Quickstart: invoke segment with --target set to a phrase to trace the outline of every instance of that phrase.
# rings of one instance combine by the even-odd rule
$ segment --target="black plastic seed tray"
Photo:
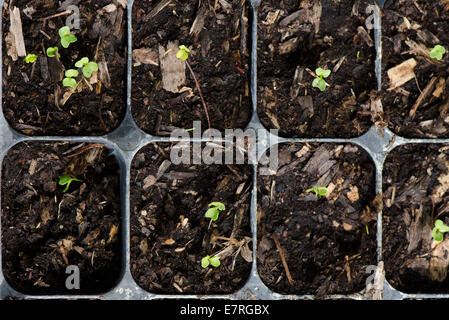
[[[166,137],[153,136],[142,131],[135,123],[131,114],[131,98],[132,40],[132,9],[133,1],[129,0],[127,9],[128,39],[127,97],[126,115],[120,126],[109,134],[99,137],[77,137],[69,136],[65,137],[55,136],[35,137],[25,136],[12,129],[0,112],[0,160],[15,145],[21,142],[65,141],[70,142],[103,143],[113,154],[118,160],[121,170],[121,218],[123,270],[119,283],[111,290],[103,294],[93,295],[26,295],[13,289],[4,279],[2,271],[0,273],[0,299],[70,299],[74,298],[136,300],[196,298],[207,299],[263,299],[270,300],[293,299],[313,299],[315,296],[285,295],[273,292],[263,283],[258,273],[257,256],[257,185],[258,169],[257,165],[253,165],[253,182],[250,214],[253,246],[252,250],[253,259],[251,273],[244,286],[236,292],[231,294],[214,295],[156,294],[145,291],[137,285],[130,272],[130,176],[131,164],[134,157],[143,147],[152,142],[166,142],[173,141]],[[382,193],[382,173],[384,162],[389,151],[401,145],[409,144],[444,143],[449,143],[449,139],[408,139],[397,136],[387,129],[379,129],[373,126],[367,133],[357,138],[349,139],[324,138],[316,139],[293,139],[270,136],[259,120],[257,114],[257,31],[258,21],[257,10],[259,0],[251,1],[252,15],[251,88],[251,94],[253,113],[248,128],[257,129],[259,142],[267,149],[276,143],[318,143],[341,144],[350,143],[358,146],[367,152],[371,157],[376,169],[375,180],[376,193]],[[384,280],[383,291],[383,299],[445,298],[449,298],[449,294],[406,294],[396,290]],[[377,54],[375,69],[380,88],[381,70],[381,33],[380,28],[374,31]],[[382,212],[378,212],[377,229],[377,261],[382,262]],[[348,295],[332,295],[325,298],[331,299],[354,299],[359,300],[366,299],[364,291]],[[375,21],[379,28],[381,21],[379,13],[376,10]],[[0,270],[3,262],[0,253]],[[382,6],[385,1],[378,1]]]

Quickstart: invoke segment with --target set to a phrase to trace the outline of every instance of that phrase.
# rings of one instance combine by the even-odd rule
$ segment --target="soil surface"
[[[449,225],[449,186],[447,182],[449,178],[449,145],[437,145],[407,145],[396,148],[388,155],[384,167],[384,179],[383,190],[384,194],[383,227],[383,255],[385,264],[386,278],[394,288],[407,293],[449,293],[449,280],[447,276],[449,261],[449,240],[446,235],[442,243],[433,242],[432,231],[436,218],[441,220]]]
[[[108,155],[109,151],[102,145],[92,144],[56,143],[27,143],[16,144],[7,154],[3,162],[2,173],[2,253],[3,271],[6,279],[13,288],[20,292],[28,294],[66,294],[103,293],[110,289],[118,282],[122,269],[122,258],[120,222],[121,211],[120,204],[120,169],[115,157]],[[67,290],[65,284],[70,274],[66,274],[66,268],[70,265],[78,266],[80,274],[80,290]],[[68,191],[63,193],[64,187],[58,184],[59,176],[65,174],[80,178],[82,182],[72,182]]]
[[[180,44],[188,47],[190,51],[187,61],[199,83],[209,115],[211,127],[221,130],[228,128],[244,128],[251,118],[250,92],[249,88],[250,66],[250,37],[249,0],[209,1],[176,1],[160,0],[156,1],[136,0],[133,6],[133,60],[132,83],[132,113],[139,127],[154,135],[168,135],[176,127],[188,129],[193,127],[193,121],[201,121],[203,130],[208,129],[208,120],[196,84],[186,63],[176,57]]]
[[[126,2],[114,0],[65,1],[47,0],[6,0],[3,9],[3,35],[3,112],[10,125],[15,129],[29,135],[102,135],[111,131],[119,125],[124,115],[126,108],[126,9],[121,4]],[[58,30],[66,25],[66,21],[71,15],[60,15],[54,18],[42,19],[65,12],[67,2],[77,6],[80,14],[80,30],[72,28],[72,32],[78,39],[66,49],[61,46]],[[10,9],[19,8],[24,41],[27,54],[36,54],[39,58],[33,63],[25,63],[24,57],[17,57],[15,42],[11,40],[10,27]],[[99,69],[88,81],[84,78],[80,68],[76,90],[62,85],[65,70],[76,69],[73,64],[84,56],[98,63]],[[46,56],[46,48],[58,46],[60,58]]]
[[[150,144],[137,154],[133,161],[131,176],[131,272],[137,283],[144,289],[154,293],[183,294],[210,294],[235,292],[245,284],[251,270],[252,250],[249,209],[252,186],[252,167],[248,165],[174,165],[169,160],[171,146],[167,144]],[[209,219],[204,216],[209,204],[215,201],[223,203],[226,208],[209,228]],[[209,267],[203,270],[200,260],[207,255],[220,257],[221,265],[217,268]]]
[[[410,137],[449,138],[449,132],[449,56],[447,52],[440,61],[429,57],[430,50],[436,45],[441,45],[449,50],[449,7],[442,1],[409,0],[401,1],[390,1],[386,2],[382,20],[383,44],[383,96],[382,101],[386,121],[391,130],[404,137]],[[396,69],[391,69],[407,61],[411,63],[402,73],[398,73]],[[397,83],[392,80],[399,79],[410,79],[404,83]],[[393,72],[393,78],[390,77],[389,72]]]
[[[377,88],[374,69],[375,52],[373,31],[366,28],[365,21],[368,16],[365,12],[366,1],[329,1],[265,0],[260,3],[258,10],[258,93],[257,106],[260,119],[264,126],[271,129],[279,129],[280,136],[291,137],[335,137],[346,138],[359,136],[367,131],[371,125],[371,115],[369,103],[371,91]],[[316,68],[330,69],[332,74],[324,80],[329,84],[324,92],[312,86]]]
[[[306,144],[282,144],[279,148],[279,168],[275,176],[258,176],[258,250],[257,254],[259,275],[268,287],[276,292],[284,294],[308,294],[320,296],[331,294],[348,294],[360,292],[365,286],[366,270],[367,265],[376,265],[376,221],[380,197],[375,197],[374,182],[375,169],[372,161],[366,153],[353,145]],[[305,191],[314,186],[327,187],[327,194],[317,198],[314,193]]]

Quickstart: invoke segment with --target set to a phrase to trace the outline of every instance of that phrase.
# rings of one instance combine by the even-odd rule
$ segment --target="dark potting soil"
[[[55,142],[47,143],[26,142],[18,144],[9,151],[4,159],[2,169],[2,261],[5,278],[14,289],[24,294],[84,294],[103,293],[110,289],[118,282],[122,269],[122,256],[120,222],[121,211],[120,204],[120,169],[116,160],[103,145],[66,143]],[[74,274],[72,270],[66,275],[66,268],[72,265],[79,267],[80,283],[80,290],[66,290],[66,279]],[[67,193],[63,193],[64,187],[58,185],[59,175],[67,174],[82,179],[82,182],[72,182]]]
[[[364,25],[367,18],[365,1],[332,1],[262,0],[258,9],[258,93],[257,106],[260,119],[266,128],[279,129],[279,135],[287,137],[335,137],[346,138],[359,136],[367,131],[371,125],[369,102],[371,92],[377,88],[374,69],[375,53],[373,32]],[[330,76],[324,80],[330,85],[323,92],[311,86],[315,76],[315,71],[318,67],[332,71]]]
[[[190,49],[188,61],[199,83],[206,104],[212,127],[221,130],[228,128],[244,128],[251,118],[250,90],[249,86],[250,68],[249,0],[211,1],[171,1],[165,0],[157,1],[135,0],[133,7],[133,54],[132,89],[132,113],[139,127],[154,135],[168,135],[175,127],[188,129],[193,127],[193,121],[201,121],[203,130],[208,128],[206,113],[192,75],[185,63],[176,57],[179,45],[184,45]]]
[[[429,57],[430,50],[436,45],[441,45],[449,50],[449,7],[442,1],[411,0],[395,1],[386,1],[383,13],[382,31],[383,35],[383,95],[382,101],[385,120],[393,131],[402,136],[408,137],[449,138],[449,92],[448,88],[449,80],[449,56],[447,52],[441,61]],[[409,79],[406,83],[399,85],[393,84],[388,73],[393,68],[405,62],[411,63],[409,67],[405,68],[400,72],[394,72],[394,79]]]
[[[386,278],[393,287],[403,292],[410,293],[449,293],[449,280],[447,276],[449,251],[449,239],[445,236],[446,240],[440,243],[433,241],[432,232],[435,220],[439,219],[449,225],[449,198],[447,181],[449,176],[449,145],[435,144],[411,145],[401,146],[393,150],[388,156],[385,162],[383,176],[384,180],[383,189],[384,206],[383,215],[383,255],[385,264]]]
[[[252,250],[249,209],[252,186],[252,167],[248,165],[175,165],[169,161],[171,144],[149,144],[134,157],[131,174],[131,273],[138,284],[144,289],[154,293],[183,294],[207,294],[235,292],[245,284],[251,270]],[[204,216],[209,203],[217,201],[223,203],[227,209],[220,213],[218,220],[209,227],[209,219]],[[220,257],[221,265],[217,268],[209,267],[203,270],[200,260],[207,255]]]
[[[258,269],[260,277],[268,287],[276,292],[284,294],[308,294],[320,296],[331,294],[348,294],[360,292],[365,286],[367,265],[376,265],[376,221],[380,197],[375,197],[375,168],[369,156],[355,145],[305,144],[282,144],[279,148],[279,168],[275,176],[258,176]],[[327,194],[317,198],[314,193],[305,191],[314,186],[327,187]],[[286,267],[282,261],[281,255],[285,259]],[[292,279],[287,276],[287,267]]]
[[[6,0],[3,6],[3,38],[3,111],[6,118],[13,128],[28,135],[102,135],[111,131],[119,125],[124,116],[126,108],[126,9],[117,0],[98,0],[76,1],[80,16],[80,30],[72,29],[78,40],[66,49],[61,46],[58,30],[65,25],[69,14],[47,19],[43,19],[65,11],[64,2],[53,0]],[[36,54],[39,58],[33,63],[25,63],[24,58],[19,56],[14,62],[15,43],[10,34],[10,10],[15,7],[20,10],[23,34],[27,54]],[[62,85],[65,70],[76,69],[74,63],[85,56],[98,63],[99,69],[87,82],[79,69],[78,84],[76,91]],[[46,56],[46,49],[57,45],[61,58],[51,58]]]

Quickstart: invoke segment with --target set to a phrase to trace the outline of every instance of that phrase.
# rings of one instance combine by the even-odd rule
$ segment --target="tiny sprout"
[[[93,62],[89,62],[89,59],[86,57],[84,57],[75,63],[75,67],[80,68],[82,68],[83,75],[87,78],[89,78],[91,77],[93,72],[98,70],[98,66],[97,63]]]
[[[179,47],[179,51],[177,52],[176,57],[185,61],[186,61],[189,55],[190,50],[185,46],[184,45],[180,45]]]
[[[208,254],[207,256],[203,257],[201,261],[201,264],[202,268],[206,268],[210,265],[211,265],[216,268],[220,266],[221,263],[219,258],[216,256],[212,256],[211,258]]]
[[[35,54],[28,54],[24,59],[26,63],[34,63],[36,61],[37,57],[37,55]]]
[[[314,79],[312,83],[312,86],[318,88],[322,91],[325,91],[327,83],[325,82],[324,78],[328,78],[331,73],[331,71],[329,70],[325,70],[321,68],[317,68],[315,72],[317,76],[318,77]]]
[[[307,189],[306,192],[314,192],[317,198],[318,198],[319,195],[324,196],[327,194],[327,189],[326,187],[322,187],[314,186],[314,187]]]
[[[210,208],[206,211],[205,216],[206,217],[211,219],[211,221],[215,221],[217,220],[219,216],[219,212],[225,210],[225,206],[223,203],[219,202],[213,202],[208,205]]]
[[[79,74],[77,70],[73,69],[70,69],[65,72],[65,77],[63,80],[63,86],[75,88],[77,84],[76,80],[72,78],[76,78]]]
[[[444,235],[443,237],[443,233],[449,232],[449,226],[446,226],[441,220],[437,219],[435,222],[435,226],[433,230],[432,231],[432,236],[435,241],[439,242],[443,241]]]
[[[58,52],[58,47],[54,46],[56,47],[51,47],[47,48],[47,52],[46,52],[48,57],[55,57],[57,53],[58,57],[60,57],[60,54]]]
[[[67,192],[72,181],[76,181],[80,182],[83,180],[76,178],[72,177],[68,175],[64,174],[65,175],[59,176],[59,182],[58,182],[60,186],[66,185],[66,187],[63,191],[64,193]]]
[[[59,29],[59,34],[61,42],[61,44],[64,48],[68,48],[70,44],[75,42],[77,41],[77,37],[73,34],[71,32],[69,27],[65,26],[64,26]]]
[[[444,57],[443,56],[446,52],[446,48],[440,45],[436,45],[435,47],[431,49],[430,53],[430,57],[435,59],[440,60]]]

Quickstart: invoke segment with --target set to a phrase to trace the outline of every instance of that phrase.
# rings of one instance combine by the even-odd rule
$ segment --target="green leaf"
[[[322,74],[323,77],[326,78],[331,74],[331,71],[329,70],[324,70],[324,72]]]
[[[202,258],[201,263],[202,268],[207,268],[209,266],[210,262],[210,256],[206,256]]]
[[[182,50],[179,50],[176,55],[177,58],[186,61],[188,57],[188,53]]]
[[[70,87],[75,88],[77,84],[76,80],[72,78],[64,78],[63,81],[63,86],[68,87]]]
[[[446,52],[446,48],[440,45],[436,45],[433,49],[431,49],[430,53],[430,57],[435,59],[440,60],[444,57],[443,56]]]
[[[210,260],[210,264],[214,267],[219,267],[221,263],[219,258],[216,256],[214,256],[209,259]]]
[[[187,46],[181,45],[179,46],[179,50],[176,55],[177,58],[186,61],[189,55],[187,54],[191,51],[186,47]]]
[[[58,184],[61,185],[65,185],[71,181],[72,179],[73,178],[68,175],[64,174],[64,175],[59,176],[59,179]]]
[[[444,238],[442,232],[441,234],[437,228],[434,228],[432,232],[432,237],[433,237],[435,241],[439,242],[443,241]]]
[[[98,70],[98,65],[94,62],[89,62],[82,70],[83,74],[86,78],[90,78],[91,77],[93,72]]]
[[[442,227],[444,224],[445,223],[441,220],[439,219],[437,219],[434,224],[437,229],[438,227],[438,229]]]
[[[219,202],[213,202],[208,205],[210,207],[214,207],[221,211],[224,211],[225,209],[225,205],[223,203]]]
[[[184,45],[180,45],[179,48],[179,49],[184,51],[188,53],[191,51]]]
[[[77,70],[73,69],[70,69],[65,72],[65,76],[69,78],[74,78],[78,76],[79,74]]]
[[[62,38],[63,37],[69,34],[70,34],[70,28],[68,26],[64,26],[60,28],[58,32],[60,37]]]
[[[66,185],[66,187],[63,191],[63,192],[67,192],[72,181],[82,181],[81,179],[75,178],[65,174],[61,176],[59,176],[59,182],[58,180],[59,185]]]
[[[61,37],[61,44],[64,48],[68,48],[70,44],[77,41],[77,37],[76,36],[72,34],[67,34],[69,35],[63,35],[65,36]]]
[[[321,68],[317,68],[315,71],[315,72],[317,75],[318,76],[322,76],[324,74],[325,70]]]
[[[320,78],[315,78],[312,83],[312,86],[318,88],[319,88],[319,85],[321,81],[325,81]]]
[[[440,227],[439,230],[442,234],[443,233],[449,232],[449,226],[444,225]]]
[[[85,66],[89,63],[89,59],[86,57],[84,57],[82,58],[75,63],[75,67],[80,68]]]
[[[26,63],[34,63],[36,61],[37,57],[37,55],[35,54],[28,54],[24,59]]]
[[[318,187],[318,191],[319,195],[325,196],[327,193],[327,188],[325,187]]]
[[[46,52],[48,57],[55,57],[57,53],[59,57],[58,48],[58,47],[54,46],[56,47],[51,47],[47,48],[47,51]]]
[[[219,213],[218,209],[216,208],[211,208],[207,210],[205,214],[205,217],[209,218],[213,221],[216,221],[218,219]]]
[[[312,86],[317,88],[321,90],[321,91],[325,91],[326,87],[326,82],[321,78],[315,78],[313,81]]]

